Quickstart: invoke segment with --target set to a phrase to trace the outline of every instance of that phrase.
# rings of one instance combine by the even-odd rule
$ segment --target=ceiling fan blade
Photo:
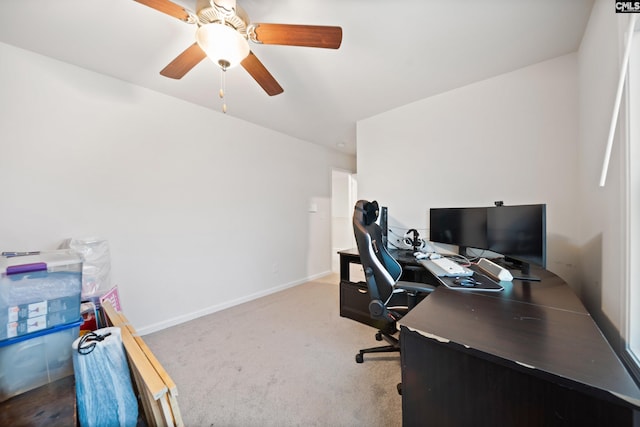
[[[279,84],[257,57],[251,51],[248,56],[241,62],[242,67],[248,72],[265,91],[270,96],[278,95],[283,92],[283,88]]]
[[[294,25],[288,24],[254,24],[255,30],[255,36],[252,40],[259,43],[268,44],[312,47],[337,49],[340,47],[342,39],[342,28],[333,26]]]
[[[188,72],[206,57],[206,53],[201,49],[197,43],[194,43],[179,55],[159,73],[164,76],[175,79],[180,79]]]
[[[143,4],[156,10],[166,14],[184,21],[188,22],[190,17],[189,13],[182,7],[168,0],[133,0],[139,3]]]

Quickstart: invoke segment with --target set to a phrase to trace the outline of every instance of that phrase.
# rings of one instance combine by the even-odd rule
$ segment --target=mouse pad
[[[481,291],[498,292],[504,289],[501,285],[485,275],[477,272],[474,272],[472,276],[466,277],[440,277],[438,278],[447,288],[459,290]]]

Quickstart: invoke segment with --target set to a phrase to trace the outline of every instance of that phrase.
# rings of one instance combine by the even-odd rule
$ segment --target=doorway
[[[332,271],[339,274],[339,258],[338,251],[352,248],[356,246],[352,225],[352,215],[353,207],[357,200],[357,182],[356,175],[348,171],[334,169],[332,172],[331,223],[332,237],[331,242],[332,258]]]

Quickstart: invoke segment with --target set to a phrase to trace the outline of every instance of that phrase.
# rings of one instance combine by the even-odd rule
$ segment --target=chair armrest
[[[408,282],[403,281],[399,281],[395,284],[395,288],[404,290],[410,292],[423,293],[427,294],[432,292],[435,290],[435,286],[430,285],[422,283]]]

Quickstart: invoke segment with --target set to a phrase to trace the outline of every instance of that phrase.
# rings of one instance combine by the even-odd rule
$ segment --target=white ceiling
[[[357,121],[430,96],[577,50],[594,0],[238,0],[253,22],[328,25],[342,26],[343,42],[339,50],[250,44],[253,51],[284,89],[284,93],[270,98],[240,66],[226,72],[226,98],[229,115],[302,139],[354,154]],[[203,61],[179,81],[162,77],[158,72],[194,41],[195,27],[131,0],[0,0],[0,41],[210,108],[222,114],[219,97],[220,72],[212,61]],[[174,0],[189,9],[195,10],[195,0]]]

